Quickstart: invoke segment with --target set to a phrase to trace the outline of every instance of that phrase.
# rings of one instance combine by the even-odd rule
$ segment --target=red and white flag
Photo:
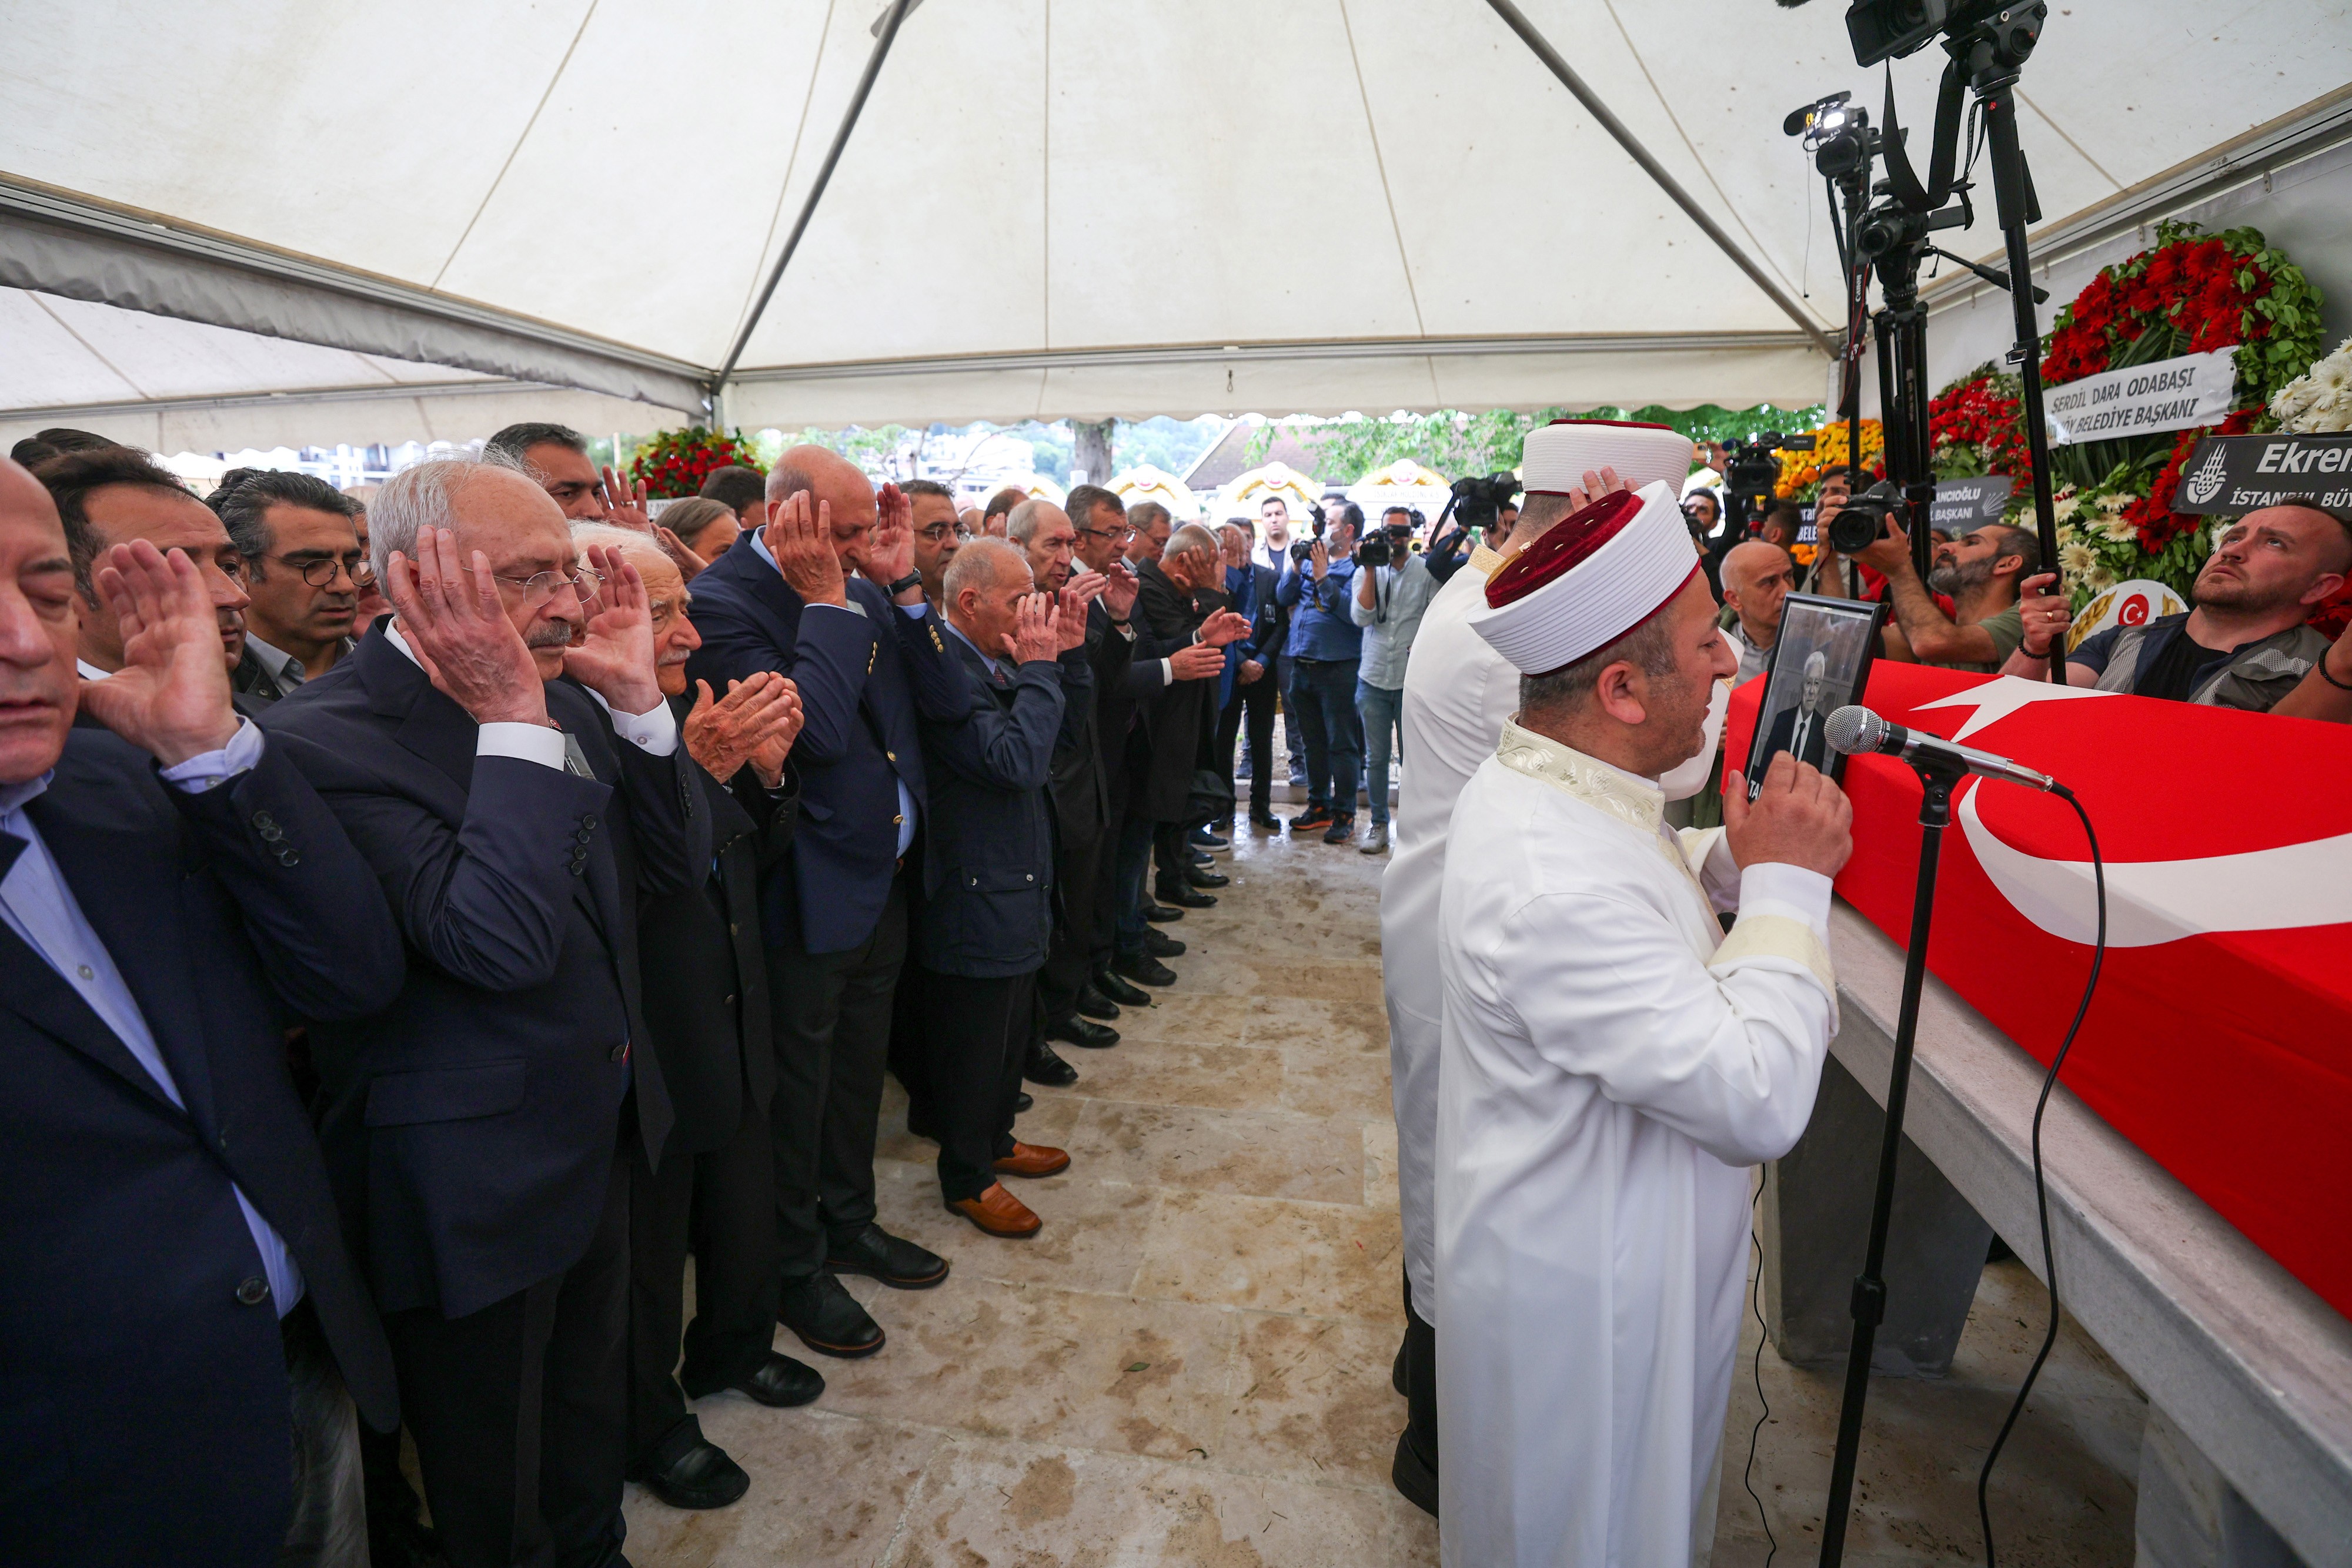
[[[2108,882],[2109,953],[2098,992],[2064,1073],[2068,1088],[2339,1311],[2352,1316],[2352,727],[1889,663],[1874,664],[1866,703],[1892,722],[2005,755],[2057,778],[2077,793],[2099,835]],[[2087,848],[2074,814],[2057,799],[1996,781],[1969,779],[1958,792],[1941,861],[1929,968],[2016,1042],[2046,1063],[2061,1040],[2088,970],[2095,910]],[[1918,847],[1919,786],[1909,766],[1888,757],[1850,758],[1844,785],[1854,804],[1855,854],[1837,883],[1840,894],[1898,944],[1907,941]],[[1734,695],[1727,755],[1744,758],[1764,685],[1759,680]]]

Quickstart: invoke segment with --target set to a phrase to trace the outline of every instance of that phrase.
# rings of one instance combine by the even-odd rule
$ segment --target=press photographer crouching
[[[2020,603],[2022,584],[2041,570],[2039,541],[2028,528],[1991,522],[1934,548],[1929,576],[1923,584],[1913,565],[1908,536],[1890,517],[1876,540],[1852,552],[1852,559],[1885,575],[1895,616],[1885,632],[1886,657],[1963,670],[1994,673],[2017,651],[2024,635]],[[1952,599],[1955,614],[1948,617],[1933,597],[1937,592]],[[1864,505],[1849,503],[1844,514],[1851,520],[1864,514]]]
[[[2067,680],[2074,686],[2337,722],[2352,722],[2352,652],[2305,623],[2316,608],[2340,592],[2352,574],[2352,523],[2311,498],[2292,498],[2250,513],[2222,528],[2190,591],[2194,609],[2135,626],[2110,627],[2088,637],[2068,655]],[[2063,597],[2046,594],[2044,576],[2023,604],[2024,639],[2001,673],[2047,680],[2049,650],[2064,637],[2072,620]]]

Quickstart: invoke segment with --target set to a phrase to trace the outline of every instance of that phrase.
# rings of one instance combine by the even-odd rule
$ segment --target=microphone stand
[[[1822,1568],[1833,1568],[1842,1562],[1876,1329],[1885,1315],[1886,1291],[1883,1273],[1919,1009],[1923,990],[1942,836],[1949,822],[1952,790],[1967,774],[1958,765],[1932,758],[1909,759],[1925,789],[1919,816],[1922,836],[1913,915],[1885,1108],[1885,1122],[1865,1258],[1853,1286],[1850,1309],[1854,1326],[1847,1364],[1819,1560]]]

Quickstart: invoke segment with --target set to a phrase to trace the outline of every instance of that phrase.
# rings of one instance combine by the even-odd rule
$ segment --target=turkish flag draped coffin
[[[2110,943],[2104,975],[2063,1080],[2081,1099],[2339,1311],[2352,1317],[2352,727],[1882,662],[1871,673],[1867,704],[1893,722],[2015,758],[2067,784],[2089,812],[2106,864]],[[1929,967],[2014,1041],[2046,1063],[2057,1050],[2087,975],[2096,924],[2088,852],[2079,822],[2063,801],[2011,784],[1972,779],[1961,784],[1943,844]],[[1850,759],[1844,783],[1854,807],[1854,852],[1837,891],[1898,945],[1906,943],[1918,862],[1920,785],[1908,764],[1874,755]],[[1753,680],[1733,696],[1727,755],[1744,759],[1765,682]]]

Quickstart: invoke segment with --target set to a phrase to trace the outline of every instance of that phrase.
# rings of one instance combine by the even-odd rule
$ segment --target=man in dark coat
[[[771,517],[694,580],[695,617],[702,643],[687,670],[718,688],[764,670],[795,681],[806,719],[793,753],[801,785],[800,816],[786,859],[763,877],[762,904],[778,1076],[772,1115],[782,1283],[778,1315],[814,1351],[840,1357],[865,1356],[883,1347],[884,1331],[838,1281],[840,1272],[866,1273],[897,1289],[930,1288],[947,1277],[947,1261],[877,1225],[873,1163],[894,998],[906,953],[910,903],[936,881],[918,716],[950,723],[965,713],[971,695],[915,570],[910,507],[893,486],[877,492],[853,465],[821,446],[788,449],[770,476]]]
[[[363,859],[285,752],[236,714],[215,611],[196,566],[142,542],[77,558],[48,496],[14,462],[0,462],[0,1338],[8,1363],[0,1429],[0,1557],[12,1563],[267,1565],[365,1547],[352,1401],[372,1426],[389,1430],[399,1419],[393,1365],[372,1302],[345,1244],[321,1155],[287,1069],[284,1027],[292,1017],[350,1018],[381,1009],[400,989],[400,939]],[[77,569],[121,638],[110,678],[81,685],[75,669]]]
[[[1108,850],[1112,830],[1110,769],[1105,763],[1098,705],[1092,699],[1069,703],[1053,763],[1050,797],[1055,818],[1057,894],[1053,943],[1038,978],[1040,1025],[1024,1072],[1035,1082],[1067,1085],[1077,1074],[1052,1052],[1048,1039],[1097,1050],[1118,1044],[1118,1032],[1094,1019],[1117,1017],[1118,1009],[1092,982],[1093,909],[1098,861]],[[1112,632],[1109,615],[1129,616],[1139,585],[1132,573],[1076,572],[1077,533],[1071,513],[1040,499],[1016,507],[1008,525],[1008,539],[1024,551],[1037,589],[1053,594],[1073,586],[1086,609],[1086,651],[1095,692],[1125,682],[1133,659],[1133,642]],[[1097,529],[1124,528],[1124,508],[1114,493],[1082,485],[1072,490],[1068,503]],[[1104,599],[1108,612],[1098,619],[1091,613],[1096,598]]]
[[[923,908],[916,945],[923,972],[925,1117],[940,1140],[939,1174],[944,1202],[986,1233],[1005,1238],[1033,1235],[1042,1222],[996,1178],[1054,1176],[1070,1164],[1064,1151],[1019,1143],[1011,1133],[1032,1019],[1033,984],[1051,938],[1055,851],[1048,774],[1067,705],[1092,697],[1079,595],[1036,594],[1027,558],[1010,542],[982,538],[964,546],[948,570],[943,587],[953,650],[971,690],[962,719],[923,725],[940,876]]]
[[[372,546],[397,615],[374,626],[350,657],[268,708],[264,728],[302,768],[372,865],[409,946],[409,977],[395,1002],[372,1019],[310,1031],[326,1097],[320,1134],[349,1221],[360,1235],[401,1378],[402,1404],[441,1546],[457,1568],[545,1554],[580,1565],[619,1562],[625,1437],[629,1145],[658,1160],[673,1112],[642,1018],[635,920],[639,894],[687,893],[707,879],[711,850],[701,785],[658,688],[644,581],[625,560],[592,549],[594,580],[578,569],[565,520],[542,488],[503,462],[436,461],[388,480],[372,508]]]
[[[597,525],[574,525],[575,546],[604,545],[635,566],[646,583],[659,685],[696,764],[712,826],[713,857],[708,879],[688,892],[641,894],[637,911],[647,1046],[657,1058],[676,1117],[658,1165],[631,1149],[628,1472],[675,1508],[724,1507],[743,1496],[751,1479],[725,1451],[706,1438],[687,1401],[731,1387],[772,1407],[806,1404],[824,1391],[815,1371],[772,1350],[778,1291],[770,1110],[776,1079],[757,895],[759,871],[788,844],[795,809],[785,761],[802,719],[796,690],[786,677],[761,672],[718,698],[704,682],[698,698],[688,692],[685,664],[698,643],[682,572],[651,534]],[[692,1247],[698,1303],[679,1367],[684,1265]]]
[[[1195,772],[1211,763],[1218,675],[1223,670],[1223,647],[1249,634],[1250,622],[1224,607],[1222,559],[1214,534],[1202,525],[1190,524],[1172,532],[1160,561],[1141,565],[1138,612],[1144,625],[1146,653],[1199,645],[1218,651],[1209,680],[1179,680],[1153,699],[1150,718],[1150,744],[1129,809],[1132,815],[1150,821],[1160,869],[1153,894],[1161,903],[1184,907],[1213,907],[1215,898],[1197,889],[1223,880],[1191,876],[1190,834],[1200,824],[1192,805]]]
[[[1273,568],[1252,559],[1249,534],[1239,524],[1226,524],[1220,530],[1224,565],[1224,590],[1231,608],[1251,624],[1250,634],[1228,646],[1213,750],[1216,765],[1230,787],[1234,781],[1235,744],[1245,733],[1251,761],[1249,822],[1259,831],[1280,831],[1280,823],[1270,811],[1271,767],[1267,762],[1277,701],[1276,658],[1286,632],[1286,612],[1276,599],[1277,576]]]

